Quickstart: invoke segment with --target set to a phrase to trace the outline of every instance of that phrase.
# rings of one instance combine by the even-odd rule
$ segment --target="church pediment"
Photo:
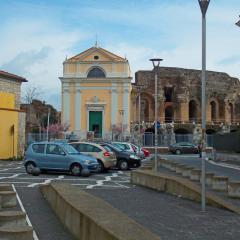
[[[103,62],[109,62],[118,61],[122,62],[126,61],[125,59],[110,52],[102,48],[98,47],[93,47],[89,49],[65,61],[68,62]]]

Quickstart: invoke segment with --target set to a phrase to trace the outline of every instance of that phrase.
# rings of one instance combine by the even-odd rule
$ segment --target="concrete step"
[[[0,184],[0,191],[13,191],[12,186],[11,184]]]
[[[1,212],[0,213],[0,227],[20,226],[27,226],[26,218],[26,214],[24,212],[20,211],[3,211]]]
[[[33,228],[28,226],[8,226],[6,227],[0,227],[0,239],[3,240],[33,240]]]
[[[15,207],[17,205],[16,192],[12,191],[0,191],[1,204],[2,208]]]

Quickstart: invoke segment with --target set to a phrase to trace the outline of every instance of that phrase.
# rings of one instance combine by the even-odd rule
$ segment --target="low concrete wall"
[[[73,234],[76,239],[87,240],[158,240],[161,238],[152,233],[134,221],[118,210],[114,208],[109,204],[104,201],[85,192],[73,186],[66,184],[52,183],[49,185],[40,186],[40,188],[44,196],[49,203],[56,214],[67,229]]]
[[[167,174],[160,173],[156,173],[151,171],[136,170],[131,172],[131,180],[132,184],[138,185],[153,189],[158,191],[165,192],[173,195],[180,196],[183,198],[193,200],[199,202],[201,201],[201,187],[187,179],[180,177]],[[228,209],[229,210],[240,214],[240,208],[229,203],[212,193],[206,192],[206,203],[210,205]]]
[[[236,182],[237,181],[233,182],[229,182],[228,189],[228,196],[234,198],[240,198],[240,182]]]

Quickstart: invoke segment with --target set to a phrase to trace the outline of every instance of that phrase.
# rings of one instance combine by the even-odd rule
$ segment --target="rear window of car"
[[[38,153],[44,153],[45,144],[33,144],[32,147],[33,152]]]
[[[76,149],[80,152],[100,152],[103,151],[99,148],[90,144],[77,144],[75,145]]]
[[[117,143],[112,143],[113,146],[121,149],[121,150],[125,150],[125,149],[124,145]]]
[[[111,148],[110,148],[107,146],[104,145],[102,146],[106,151],[111,152],[112,151]]]

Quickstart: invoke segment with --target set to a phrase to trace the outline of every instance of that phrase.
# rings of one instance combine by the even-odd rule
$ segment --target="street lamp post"
[[[49,107],[48,111],[47,124],[47,138],[46,136],[48,142],[49,140],[49,127],[50,113],[51,109]]]
[[[152,62],[155,73],[155,92],[154,96],[155,102],[155,139],[154,143],[155,141],[154,147],[155,145],[155,150],[154,165],[154,169],[157,173],[157,152],[158,140],[157,125],[158,119],[157,106],[158,108],[157,99],[157,92],[158,94],[157,83],[158,77],[157,75],[158,71],[157,71],[160,65],[160,63],[163,59],[158,58],[154,58],[149,60]]]
[[[139,110],[138,115],[138,123],[139,139],[139,153],[140,155],[141,141],[141,93],[143,86],[144,85],[137,85],[136,87],[138,91],[138,112]]]
[[[121,130],[122,142],[123,140],[123,133],[124,131],[123,122],[124,110],[119,110],[119,114],[121,115]]]
[[[201,93],[202,97],[201,96],[202,114],[202,137],[201,141],[202,149],[202,186],[201,199],[201,203],[202,211],[205,211],[206,207],[206,188],[205,190],[206,182],[206,178],[205,180],[206,174],[206,145],[205,141],[206,121],[206,71],[206,14],[210,1],[211,0],[198,0],[202,14],[202,75],[201,79],[202,85]]]

